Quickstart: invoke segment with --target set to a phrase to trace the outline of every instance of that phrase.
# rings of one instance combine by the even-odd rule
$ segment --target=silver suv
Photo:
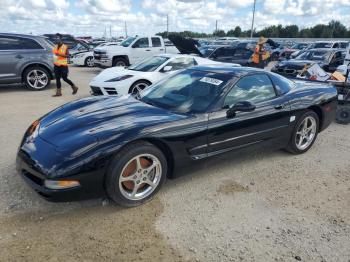
[[[45,37],[39,36],[16,34],[0,33],[0,84],[24,83],[26,87],[32,90],[41,90],[47,87],[52,79],[54,79],[54,74],[52,52],[53,45]]]

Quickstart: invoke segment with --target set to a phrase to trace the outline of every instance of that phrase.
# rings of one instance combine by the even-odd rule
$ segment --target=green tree
[[[336,21],[332,20],[328,25],[332,33],[331,32],[331,37],[338,38],[345,37],[347,33],[347,30],[345,26],[338,21]]]
[[[213,32],[213,35],[217,37],[222,37],[226,36],[226,34],[224,30],[217,30]]]

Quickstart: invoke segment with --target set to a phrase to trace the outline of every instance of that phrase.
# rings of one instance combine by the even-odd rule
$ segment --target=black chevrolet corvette
[[[252,68],[221,66],[223,67],[191,67],[147,88],[137,97],[130,96],[114,97],[91,97],[71,102],[56,109],[36,121],[28,128],[19,147],[17,159],[17,168],[22,177],[42,196],[51,201],[65,201],[96,197],[106,195],[119,204],[126,206],[135,206],[147,201],[159,190],[165,179],[176,176],[174,170],[195,161],[226,152],[233,151],[250,146],[267,146],[277,148],[284,148],[295,154],[305,153],[313,144],[319,132],[325,129],[334,118],[337,104],[337,92],[332,86],[303,82],[293,82],[279,75]]]

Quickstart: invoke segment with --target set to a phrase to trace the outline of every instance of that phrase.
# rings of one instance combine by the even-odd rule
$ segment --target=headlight
[[[122,76],[116,77],[106,81],[104,82],[113,82],[120,81],[133,77],[133,75],[126,75]]]
[[[77,54],[72,57],[76,58],[80,58],[84,56],[84,54]]]
[[[39,125],[40,124],[39,120],[35,120],[28,129],[27,131],[27,135],[32,135]]]

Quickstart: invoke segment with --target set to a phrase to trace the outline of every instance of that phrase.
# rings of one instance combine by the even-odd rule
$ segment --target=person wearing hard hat
[[[269,52],[267,52],[264,46],[264,45],[268,40],[268,39],[261,36],[256,46],[255,47],[252,57],[253,66],[258,68],[262,68],[262,70],[265,66],[265,63],[266,61],[269,57]]]
[[[54,70],[56,81],[56,94],[52,96],[57,97],[62,96],[61,85],[61,78],[67,83],[70,85],[73,91],[72,94],[74,95],[78,92],[78,88],[72,81],[68,79],[68,59],[69,55],[68,46],[64,44],[62,40],[62,36],[60,34],[56,34],[57,46],[56,44],[53,50],[54,66]]]

